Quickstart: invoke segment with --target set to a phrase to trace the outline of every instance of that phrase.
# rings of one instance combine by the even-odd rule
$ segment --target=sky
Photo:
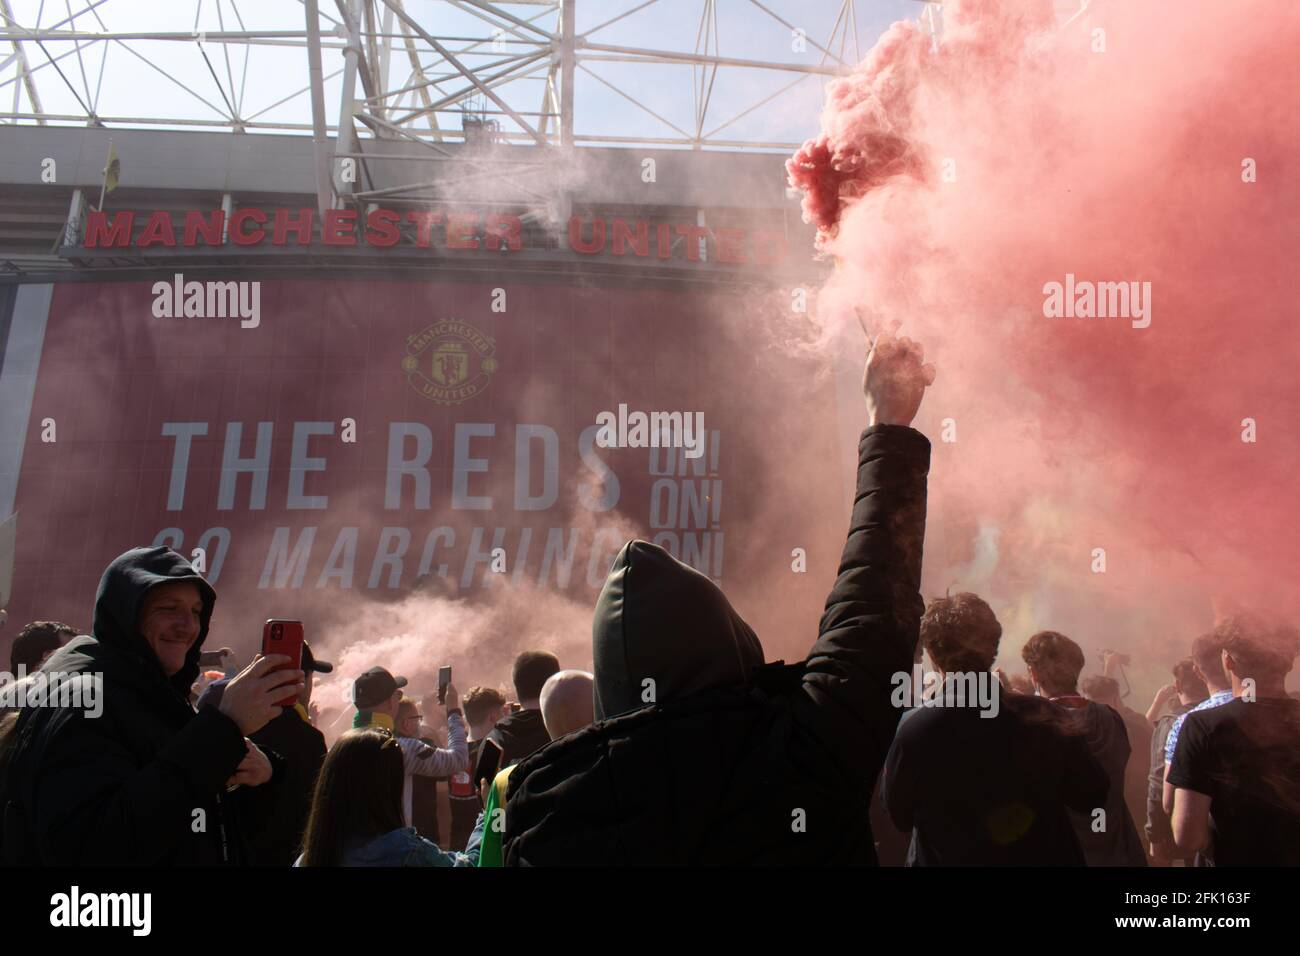
[[[233,110],[247,121],[310,124],[306,48],[202,42],[193,39],[98,42],[84,46],[79,60],[69,39],[24,44],[45,112],[86,115],[85,103],[99,116],[220,120]],[[694,84],[711,82],[703,69],[681,64],[635,64],[591,61],[581,64],[599,79],[580,70],[575,85],[575,131],[578,136],[676,137],[696,131]],[[101,32],[156,31],[301,30],[305,8],[300,0],[11,0],[15,18],[21,26],[51,28],[74,14],[76,19],[57,28]],[[827,77],[736,67],[721,67],[714,78],[702,129],[707,134],[795,80],[787,91],[727,126],[716,135],[740,140],[797,143],[815,133]],[[717,25],[709,50],[723,56],[791,63],[819,63],[843,5],[841,0],[716,0],[710,20]],[[706,0],[657,0],[637,10],[645,0],[578,0],[576,17],[580,35],[631,10],[631,14],[589,35],[590,42],[690,52],[697,48]],[[853,0],[857,31],[842,31],[832,50],[854,66],[892,21],[920,16],[925,6],[915,0]],[[405,0],[407,12],[434,36],[490,37],[494,27],[447,0]],[[508,85],[498,91],[514,109],[537,111],[542,103],[544,71]],[[0,111],[13,112],[17,61],[0,69]],[[525,47],[507,43],[502,53],[489,45],[463,55],[465,64],[480,66]],[[390,61],[390,89],[407,84],[410,64],[399,42]],[[337,123],[342,79],[336,75],[324,84],[328,123]],[[324,41],[339,18],[335,2],[320,2]],[[534,4],[506,3],[501,8],[526,20],[545,9]],[[341,49],[323,51],[323,69],[327,78],[343,65]],[[555,29],[555,14],[547,13],[536,22],[548,30]],[[644,110],[602,83],[601,79],[638,99]],[[805,31],[808,41],[800,52],[791,27]],[[25,91],[19,90],[19,113],[32,110]],[[0,64],[14,51],[8,42],[0,44]],[[444,116],[443,127],[458,128],[459,116]],[[449,93],[465,82],[456,78],[441,86]],[[164,72],[188,85],[188,91],[167,78]],[[469,45],[459,40],[449,46],[454,50]],[[518,128],[506,117],[505,129]]]

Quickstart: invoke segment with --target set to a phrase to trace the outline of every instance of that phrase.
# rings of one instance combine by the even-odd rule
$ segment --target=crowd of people
[[[923,602],[919,589],[930,444],[911,424],[933,373],[914,342],[885,336],[868,356],[864,388],[870,424],[860,438],[857,487],[844,549],[813,646],[802,662],[767,662],[758,638],[714,582],[647,541],[629,541],[616,556],[594,610],[591,670],[565,669],[553,654],[531,649],[515,659],[509,689],[489,685],[420,696],[379,662],[352,680],[353,725],[328,746],[312,705],[313,677],[334,670],[305,644],[300,661],[261,655],[237,670],[229,648],[204,652],[217,593],[183,556],[165,547],[130,549],[110,563],[99,586],[90,633],[53,621],[29,624],[12,643],[11,672],[48,678],[39,702],[21,695],[0,721],[0,860],[9,865],[483,866],[609,864],[1169,865],[1300,864],[1300,704],[1284,687],[1300,645],[1293,627],[1249,613],[1223,619],[1194,641],[1144,715],[1128,707],[1123,655],[1107,651],[1102,673],[1087,676],[1080,644],[1055,630],[1035,633],[1020,647],[1023,674],[996,668],[1003,629],[989,603],[967,592]],[[890,688],[925,657],[935,676],[922,696],[900,707]],[[66,690],[102,684],[98,714],[71,706]]]

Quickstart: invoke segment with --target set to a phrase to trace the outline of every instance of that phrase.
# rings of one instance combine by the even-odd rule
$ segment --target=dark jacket
[[[1125,771],[1124,786],[1125,802],[1130,816],[1142,840],[1144,855],[1148,849],[1145,825],[1147,817],[1147,797],[1149,769],[1149,754],[1153,730],[1152,724],[1141,714],[1122,704],[1117,710],[1125,725],[1130,752]]]
[[[1109,790],[1105,803],[1085,812],[1071,811],[1076,833],[1088,866],[1147,866],[1146,853],[1126,804],[1125,793],[1126,770],[1130,753],[1128,733],[1122,716],[1111,707],[1075,696],[1057,698],[1057,706],[1067,732],[1080,735],[1109,780]],[[1097,814],[1096,810],[1105,810],[1104,818]]]
[[[593,627],[597,722],[556,741],[521,762],[509,780],[504,855],[506,864],[699,864],[876,863],[868,808],[871,794],[900,715],[890,702],[892,674],[910,669],[923,605],[919,594],[929,442],[910,427],[874,426],[860,441],[857,489],[847,541],[813,648],[801,665],[764,664],[759,641],[713,582],[653,545],[633,540],[617,556],[599,600]]]
[[[540,710],[523,710],[510,714],[500,720],[488,734],[488,738],[492,739],[502,747],[502,754],[499,766],[503,769],[508,766],[521,760],[550,742],[550,738],[545,727]]]
[[[906,862],[914,866],[1082,866],[1086,862],[1068,810],[1084,812],[1105,804],[1110,783],[1081,738],[1065,733],[1055,706],[1044,699],[1003,692],[994,717],[974,707],[917,707],[902,719],[885,765],[880,794],[896,828],[913,834]]]
[[[44,670],[64,674],[60,681],[89,681],[101,674],[103,714],[89,718],[83,709],[31,706],[19,718],[2,787],[4,808],[3,856],[6,863],[33,865],[164,865],[245,862],[247,858],[238,819],[257,813],[271,785],[224,794],[225,784],[247,752],[238,725],[213,708],[196,714],[188,701],[216,595],[182,556],[164,547],[132,549],[111,563],[101,580],[95,606],[93,636],[74,639],[47,662]],[[194,582],[202,597],[201,629],[181,671],[169,678],[137,627],[138,611],[148,589],[173,580]]]
[[[1160,843],[1173,847],[1173,837],[1170,818],[1163,808],[1163,794],[1165,775],[1165,747],[1171,728],[1178,717],[1188,712],[1192,706],[1175,699],[1173,706],[1157,719],[1150,741],[1149,752],[1146,801],[1146,835],[1149,843]]]
[[[297,705],[286,709],[249,737],[265,752],[283,761],[283,770],[275,781],[274,795],[246,835],[252,863],[259,866],[291,866],[301,853],[301,845],[317,777],[327,752],[324,735],[301,715]],[[196,705],[196,709],[219,708],[229,679],[213,682],[204,690]]]
[[[250,835],[253,864],[269,866],[291,866],[301,851],[301,843],[317,778],[327,752],[324,735],[302,717],[296,708],[287,708],[250,737],[263,751],[273,751],[285,759],[284,776],[278,781],[274,805]]]

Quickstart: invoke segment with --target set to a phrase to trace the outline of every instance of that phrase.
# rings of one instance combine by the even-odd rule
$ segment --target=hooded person
[[[868,358],[864,385],[871,422],[860,438],[856,492],[847,541],[811,652],[799,665],[767,664],[758,638],[713,581],[646,541],[630,541],[617,555],[597,603],[593,624],[594,724],[553,742],[522,761],[508,779],[503,848],[505,865],[592,864],[773,864],[876,863],[868,809],[872,790],[901,714],[891,705],[891,675],[910,670],[923,606],[919,591],[930,445],[924,436],[909,427],[933,373],[911,341],[882,336]]]
[[[2,860],[10,865],[169,865],[247,862],[240,822],[266,811],[270,782],[281,759],[257,748],[246,738],[280,712],[274,701],[301,690],[301,672],[274,669],[289,660],[278,656],[258,658],[228,684],[219,707],[196,713],[188,700],[217,595],[184,557],[166,547],[135,548],[119,556],[105,570],[96,597],[92,635],[78,637],[59,650],[45,667],[53,679],[45,706],[25,706],[5,744],[6,761],[0,787],[3,815]],[[74,704],[96,696],[101,706],[92,711]]]

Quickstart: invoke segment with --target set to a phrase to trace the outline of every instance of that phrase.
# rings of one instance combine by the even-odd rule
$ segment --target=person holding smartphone
[[[444,693],[448,748],[431,747],[419,738],[399,735],[396,723],[407,679],[395,676],[382,667],[373,667],[358,677],[353,685],[353,698],[357,711],[354,720],[354,728],[371,727],[382,730],[396,737],[404,755],[406,774],[403,790],[402,809],[406,826],[413,826],[412,778],[416,777],[447,778],[467,763],[466,730],[455,685],[448,684]]]
[[[73,639],[51,658],[47,670],[63,682],[99,683],[100,712],[65,706],[24,708],[4,745],[8,756],[0,786],[4,822],[0,858],[8,865],[49,866],[126,865],[215,865],[249,863],[245,834],[252,831],[267,804],[262,789],[274,780],[278,762],[248,739],[282,711],[276,702],[303,689],[302,671],[277,669],[289,661],[284,656],[258,657],[228,683],[219,707],[192,708],[188,698],[212,618],[217,593],[185,557],[164,546],[127,550],[108,565],[99,583],[91,634]],[[51,699],[80,700],[69,688],[51,687]]]

